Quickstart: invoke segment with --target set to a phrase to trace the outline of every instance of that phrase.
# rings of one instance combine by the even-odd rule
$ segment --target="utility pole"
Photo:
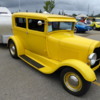
[[[87,15],[89,16],[90,7],[88,3],[88,14]]]
[[[94,10],[92,15],[93,17],[94,15]]]

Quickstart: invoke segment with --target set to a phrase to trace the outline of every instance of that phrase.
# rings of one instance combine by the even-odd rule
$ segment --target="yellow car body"
[[[99,29],[100,27],[100,17],[95,17],[93,20],[92,24],[89,26],[91,26],[95,29]]]
[[[90,65],[89,67],[89,63],[88,56],[92,53],[93,53],[95,48],[99,48],[100,46],[100,42],[98,41],[89,39],[74,35],[74,27],[73,30],[61,30],[50,32],[47,31],[48,27],[48,22],[57,21],[61,21],[76,22],[76,20],[75,19],[71,17],[67,17],[56,15],[43,14],[25,13],[18,13],[14,14],[13,15],[13,24],[12,29],[13,27],[13,32],[14,36],[12,36],[8,39],[10,40],[10,39],[14,41],[17,48],[18,54],[18,56],[22,59],[21,55],[26,55],[37,62],[44,67],[40,68],[38,68],[35,66],[26,61],[28,63],[40,71],[46,74],[50,74],[54,72],[60,68],[61,67],[65,66],[69,66],[74,68],[80,72],[84,77],[85,79],[89,81],[93,81],[96,80],[96,77],[93,70],[94,69],[97,67],[95,65],[92,69]],[[33,18],[46,21],[45,22],[45,27],[44,32],[40,32],[28,29],[28,22],[27,22],[29,18]],[[18,17],[25,18],[26,20],[26,28],[17,27],[15,22],[15,18]],[[92,75],[89,75],[90,74]]]
[[[76,70],[83,76],[86,81],[91,82],[95,81],[96,80],[96,76],[94,71],[99,68],[99,62],[97,62],[93,65],[91,65],[89,58],[89,57],[92,53],[96,53],[97,54],[97,58],[96,60],[100,58],[100,52],[99,54],[100,48],[100,42],[95,40],[89,39],[75,35],[74,32],[74,26],[76,21],[74,18],[70,17],[63,16],[57,15],[46,14],[30,13],[14,13],[12,19],[12,27],[13,33],[14,35],[9,38],[8,44],[9,46],[10,41],[13,41],[16,47],[17,53],[19,58],[20,58],[27,63],[41,72],[46,74],[50,74],[55,72],[56,71],[61,68],[65,68],[70,67]],[[60,30],[56,30],[52,31],[51,26],[50,26],[52,22],[61,22],[62,26],[63,25],[65,24],[70,26],[72,27],[68,29],[63,29],[63,27],[61,26],[62,29]],[[33,22],[31,21],[38,22],[37,24],[39,25],[37,29],[35,26],[35,25],[31,25],[35,27],[33,30],[30,25]],[[41,30],[38,28],[42,27],[43,29]],[[11,53],[13,50],[13,48],[10,50],[12,50]],[[21,18],[20,20],[17,18]],[[19,23],[18,21],[20,21],[20,25]]]

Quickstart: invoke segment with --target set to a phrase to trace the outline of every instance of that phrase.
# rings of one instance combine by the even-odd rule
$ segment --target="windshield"
[[[48,32],[59,30],[72,30],[73,28],[74,22],[49,22],[48,25]]]
[[[81,22],[77,22],[77,25],[85,25],[85,24]]]
[[[100,19],[95,19],[96,22],[100,22]]]

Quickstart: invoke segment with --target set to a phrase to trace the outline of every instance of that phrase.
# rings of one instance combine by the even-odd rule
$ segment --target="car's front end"
[[[98,29],[100,29],[100,22],[95,22],[95,27]]]
[[[89,66],[95,70],[96,70],[98,65],[99,65],[100,53],[99,54],[100,48],[100,42],[95,40],[89,39],[75,35],[73,34],[74,30],[74,22],[64,22],[56,21],[54,22],[52,21],[48,23],[48,33],[49,35],[47,41],[48,39],[48,44],[49,56],[51,58],[59,61],[63,61],[69,59],[76,59],[81,61],[85,63]],[[88,31],[90,27],[91,30],[91,27],[84,25],[83,25],[84,24],[80,22],[75,25],[77,25],[82,24],[83,26],[82,25],[83,29],[84,29]],[[93,59],[92,59],[91,54],[93,57]],[[94,59],[95,57],[95,60],[93,60]],[[50,45],[51,44],[53,45]],[[53,49],[50,49],[51,48]]]
[[[82,37],[74,35],[72,30],[61,30],[57,31],[51,32],[50,33],[48,37],[47,41],[48,47],[47,45],[48,51],[48,56],[52,59],[59,61],[59,66],[56,68],[63,68],[62,74],[61,76],[63,85],[66,90],[72,94],[77,96],[85,94],[88,90],[91,83],[96,81],[97,80],[96,76],[95,71],[96,70],[99,68],[100,64],[100,42],[95,40],[89,39]]]
[[[57,43],[58,40],[60,41],[58,42],[59,44],[57,44],[55,45],[55,43],[52,44],[53,47],[53,49],[57,50],[56,52],[53,52],[51,49],[49,54],[51,55],[52,58],[54,58],[55,57],[55,54],[57,56],[57,55],[60,57],[56,58],[57,60],[62,61],[67,59],[76,59],[81,61],[87,64],[89,66],[92,68],[96,70],[97,68],[95,68],[98,65],[99,65],[99,60],[100,60],[100,42],[99,41],[93,40],[92,39],[87,39],[88,38],[80,37],[80,36],[72,35],[71,34],[69,35],[68,32],[60,32],[60,33],[55,33],[55,34],[52,34],[50,35],[50,41],[49,42],[51,41],[51,38],[53,39],[55,37],[57,41],[55,41]],[[52,52],[54,53],[54,57],[53,56],[52,54],[50,54],[50,53],[52,53]],[[60,38],[57,37],[56,36],[59,36]],[[55,48],[59,48],[59,50]],[[59,45],[59,47],[56,46]],[[63,37],[61,38],[61,37]],[[93,55],[91,56],[91,55]],[[92,57],[94,57],[92,58]],[[59,55],[58,55],[59,54]],[[94,59],[95,58],[95,59]]]
[[[99,42],[95,42],[90,46],[90,50],[89,53],[91,53],[88,58],[89,59],[89,63],[88,63],[93,70],[95,70],[99,68],[100,64],[100,43]]]
[[[96,17],[95,19],[94,17],[92,24],[89,26],[93,27],[94,31],[96,29],[100,29],[100,17]]]
[[[92,30],[92,27],[85,24],[81,22],[77,22],[76,26],[75,27],[77,28],[77,32],[84,32]]]

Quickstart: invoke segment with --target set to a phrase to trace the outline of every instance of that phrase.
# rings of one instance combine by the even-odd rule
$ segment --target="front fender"
[[[66,60],[62,62],[60,66],[68,66],[73,68],[79,72],[84,78],[86,80],[90,82],[92,82],[96,80],[96,76],[94,72],[88,65],[83,62],[78,60],[70,59],[71,60]]]
[[[25,54],[24,53],[24,48],[22,44],[18,38],[16,37],[18,36],[11,36],[8,40],[8,44],[9,46],[9,41],[12,40],[15,44],[17,50],[18,56],[21,55]]]

